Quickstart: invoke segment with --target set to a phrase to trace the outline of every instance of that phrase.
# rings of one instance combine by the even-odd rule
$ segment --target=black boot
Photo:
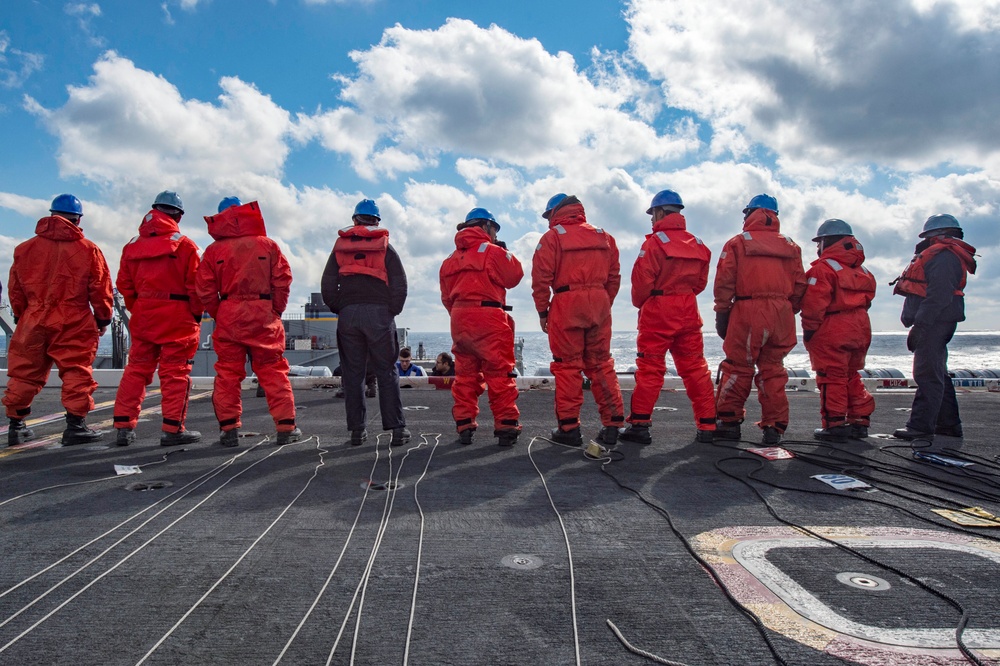
[[[201,436],[200,432],[183,429],[176,433],[172,433],[162,432],[160,440],[160,445],[165,447],[190,444],[201,442]]]
[[[409,443],[411,436],[410,431],[405,426],[398,428],[394,428],[392,431],[392,438],[389,446],[401,446]]]
[[[353,446],[359,446],[363,444],[368,438],[368,434],[366,429],[357,430],[351,431],[350,444]]]
[[[498,439],[498,445],[502,447],[511,447],[516,444],[520,433],[516,430],[500,430],[493,433]]]
[[[714,439],[737,440],[741,440],[741,425],[739,421],[732,422],[726,421],[718,421],[716,430],[714,432]]]
[[[82,444],[88,444],[100,441],[103,437],[102,431],[89,428],[85,422],[85,417],[77,416],[67,413],[66,418],[67,426],[62,435],[62,446],[70,446]]]
[[[934,437],[934,434],[920,431],[910,428],[908,425],[903,428],[893,431],[892,436],[897,439],[910,440],[920,439],[922,440],[933,441]]]
[[[473,443],[474,437],[476,430],[475,428],[471,428],[464,430],[459,433],[459,443],[463,445],[470,445]]]
[[[276,442],[277,446],[281,446],[301,440],[302,432],[297,426],[292,431],[278,432]]]
[[[220,435],[219,443],[223,446],[228,447],[239,447],[239,433],[238,429],[232,429],[227,431],[223,431]]]
[[[551,431],[550,438],[553,442],[570,446],[582,446],[583,442],[579,426],[571,430],[565,431],[557,427]]]
[[[696,435],[695,440],[700,443],[713,443],[715,439],[715,431],[711,430],[704,430],[700,429],[696,431]]]
[[[767,426],[762,429],[762,444],[770,446],[778,444],[782,437],[782,433],[778,431],[776,427],[772,426]]]
[[[851,439],[855,439],[860,440],[868,438],[869,434],[868,426],[857,424],[850,424],[851,432],[849,436]]]
[[[606,447],[613,447],[617,445],[620,434],[617,426],[606,426],[602,428],[594,439],[594,441]]]
[[[13,418],[9,418],[8,442],[8,446],[14,446],[31,440],[34,436],[34,431],[27,427],[23,419]]]
[[[838,425],[814,430],[814,439],[821,441],[836,443],[846,443],[852,434],[852,426],[848,425]]]
[[[134,443],[136,436],[134,429],[130,428],[120,428],[116,430],[116,442],[117,446],[126,447]]]
[[[652,438],[650,433],[650,429],[648,425],[632,424],[618,437],[623,441],[632,442],[644,445],[648,445],[652,443]]]

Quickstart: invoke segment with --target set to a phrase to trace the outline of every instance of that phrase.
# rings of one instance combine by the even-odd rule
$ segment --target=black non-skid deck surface
[[[447,391],[403,391],[412,443],[390,449],[374,403],[368,443],[349,447],[341,403],[330,390],[296,390],[299,426],[312,439],[277,448],[264,401],[245,391],[244,437],[238,450],[217,446],[211,401],[194,399],[187,425],[206,434],[204,442],[176,452],[158,446],[157,415],[140,424],[137,444],[93,450],[82,447],[0,451],[0,624],[0,664],[272,664],[326,664],[385,664],[574,664],[604,664],[653,663],[626,650],[605,624],[610,618],[637,647],[686,664],[775,664],[761,634],[729,602],[660,515],[602,473],[600,464],[542,440],[554,421],[551,391],[521,393],[523,434],[514,449],[498,448],[484,396],[480,432],[472,447],[457,444],[450,417],[451,399]],[[884,492],[868,494],[917,512],[931,523],[872,502],[852,500],[808,477],[832,470],[803,459],[770,462],[733,449],[760,443],[697,444],[685,394],[663,393],[655,414],[653,446],[620,445],[622,460],[607,464],[607,471],[669,511],[678,530],[689,539],[720,528],[782,527],[750,489],[715,466],[741,478],[752,475],[796,491],[752,481],[781,517],[799,525],[910,528],[953,534],[928,507]],[[878,627],[955,627],[959,615],[951,606],[898,576],[837,549],[778,548],[766,556],[812,595],[854,621]],[[998,565],[977,556],[927,549],[867,548],[867,554],[948,592],[970,611],[970,627],[1000,627]],[[982,456],[983,480],[959,480],[967,488],[1000,495],[991,423],[1000,401],[997,394],[961,394],[966,440],[939,439],[936,445]],[[789,444],[794,451],[880,460],[932,478],[957,479],[955,470],[907,460],[909,449],[879,451],[885,440],[838,445]],[[842,659],[768,629],[776,650],[788,664],[840,664]],[[818,421],[816,393],[793,393],[790,439],[807,440]],[[911,395],[879,395],[873,434],[903,425]],[[885,480],[996,511],[999,505],[886,472]],[[857,571],[886,579],[892,588],[882,597],[835,581],[840,571]],[[46,389],[35,404],[35,415],[59,412],[58,394]],[[146,465],[141,475],[113,478],[113,464]],[[584,411],[585,432],[597,433],[596,409],[588,396]],[[41,437],[59,432],[61,422],[37,427]],[[138,492],[124,489],[137,481],[161,488]],[[554,511],[535,465],[541,470],[556,507]],[[106,411],[90,415],[90,423],[110,417]],[[760,437],[748,419],[744,434]],[[101,390],[98,401],[113,399],[113,392]]]

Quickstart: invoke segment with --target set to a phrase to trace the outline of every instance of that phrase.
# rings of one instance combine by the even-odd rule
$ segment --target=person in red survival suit
[[[452,351],[455,355],[455,379],[452,385],[454,404],[452,411],[461,444],[471,444],[477,428],[478,399],[487,388],[494,421],[494,434],[500,446],[514,446],[521,429],[516,401],[518,392],[515,380],[514,325],[506,301],[506,291],[516,286],[524,276],[521,264],[496,238],[500,227],[493,215],[485,208],[473,208],[459,226],[455,238],[456,250],[444,260],[439,272],[442,301],[451,316]]]
[[[583,206],[577,197],[560,193],[549,199],[543,218],[549,221],[550,228],[541,238],[533,257],[532,280],[533,299],[540,318],[541,327],[548,335],[553,358],[550,368],[556,381],[555,405],[558,427],[552,431],[552,440],[562,444],[582,445],[579,416],[583,400],[581,371],[590,379],[593,394],[598,406],[603,427],[596,439],[606,445],[614,445],[624,421],[623,406],[618,380],[610,353],[611,325],[611,306],[620,286],[619,252],[614,239],[603,230],[588,224]]]
[[[265,392],[269,410],[276,426],[278,446],[299,440],[301,432],[295,425],[296,408],[288,375],[289,365],[283,354],[285,347],[285,335],[281,317],[287,305],[292,277],[289,265],[277,244],[267,237],[263,219],[257,202],[242,204],[237,197],[227,197],[220,202],[217,215],[205,217],[210,235],[215,239],[206,249],[196,274],[196,291],[205,309],[216,322],[212,340],[216,356],[213,404],[221,432],[220,443],[225,446],[237,447],[242,409],[240,384],[246,375],[246,362],[249,355],[252,368]]]
[[[12,313],[17,326],[11,338],[8,353],[8,384],[2,401],[10,421],[7,445],[15,445],[30,440],[34,434],[24,423],[34,398],[46,383],[52,364],[56,365],[62,382],[61,399],[66,411],[66,427],[61,442],[66,446],[96,442],[104,434],[85,425],[85,417],[94,407],[92,396],[98,385],[93,378],[93,365],[100,338],[112,320],[112,286],[105,258],[96,244],[84,238],[80,223],[84,210],[78,198],[67,193],[55,197],[50,208],[51,216],[41,218],[36,225],[35,237],[16,246],[8,283],[8,290]]]
[[[935,214],[927,219],[919,236],[922,240],[915,248],[916,254],[895,283],[894,293],[905,297],[901,318],[902,324],[910,329],[907,339],[907,349],[913,353],[913,378],[918,384],[906,426],[894,431],[893,436],[901,439],[933,442],[935,435],[963,437],[963,430],[955,390],[947,369],[948,345],[961,321],[965,320],[964,292],[969,274],[976,273],[975,248],[963,240],[964,233],[955,217],[949,214]]]
[[[715,433],[716,438],[741,439],[740,425],[746,416],[744,406],[754,382],[757,387],[762,414],[760,423],[763,444],[777,444],[787,427],[789,410],[784,388],[788,380],[782,360],[797,343],[794,317],[805,289],[805,280],[800,248],[790,239],[780,234],[777,201],[766,193],[753,197],[744,210],[743,232],[727,241],[720,255],[714,287],[717,334],[723,339],[724,360],[721,364],[716,401],[717,416],[720,420]]]
[[[871,328],[868,312],[876,290],[875,277],[862,265],[865,257],[863,248],[854,236],[850,225],[839,219],[828,219],[821,224],[813,241],[817,243],[818,257],[806,274],[807,287],[801,302],[801,317],[804,340],[820,392],[822,428],[813,432],[817,440],[844,443],[850,438],[861,439],[866,438],[875,403],[860,377],[871,340]]]
[[[175,192],[165,191],[158,194],[151,209],[140,224],[139,234],[123,248],[116,286],[131,314],[129,325],[131,341],[127,364],[117,391],[114,412],[114,423],[117,433],[116,444],[128,447],[135,439],[135,430],[146,389],[158,367],[161,392],[162,430],[160,442],[163,447],[200,442],[200,432],[185,430],[192,362],[197,348],[203,308],[195,290],[195,276],[199,263],[198,248],[192,240],[180,233],[178,225],[184,213],[182,200]]]
[[[703,322],[699,312],[696,296],[704,290],[707,284],[711,252],[702,241],[686,230],[686,220],[680,212],[684,207],[681,197],[673,190],[663,190],[655,195],[647,212],[652,216],[653,232],[646,237],[632,271],[632,303],[640,310],[638,324],[636,386],[632,396],[628,428],[620,439],[645,444],[651,443],[650,429],[652,413],[664,381],[666,352],[670,352],[693,408],[699,442],[712,442],[716,425],[715,397],[711,374],[704,356]]]

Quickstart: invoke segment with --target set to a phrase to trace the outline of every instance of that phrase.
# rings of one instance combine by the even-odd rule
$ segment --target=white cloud
[[[203,247],[210,241],[200,218],[228,194],[260,201],[270,235],[280,241],[294,270],[293,301],[301,303],[317,286],[338,229],[349,224],[354,204],[363,197],[375,198],[409,275],[411,296],[400,323],[419,330],[446,330],[448,323],[436,286],[439,264],[453,249],[455,226],[473,206],[488,206],[503,225],[501,236],[523,263],[528,278],[509,294],[519,328],[537,326],[530,295],[530,260],[538,237],[547,226],[539,215],[550,195],[562,191],[580,196],[591,222],[606,229],[618,239],[625,285],[614,311],[617,330],[634,325],[636,315],[628,299],[628,278],[641,240],[651,227],[645,210],[653,193],[668,187],[682,193],[691,227],[715,251],[742,227],[741,210],[750,196],[765,191],[779,197],[783,229],[812,254],[811,234],[822,219],[836,216],[850,221],[865,244],[881,290],[873,312],[878,328],[897,328],[899,303],[884,284],[904,266],[924,218],[941,209],[958,215],[972,243],[992,253],[1000,244],[996,228],[1000,183],[986,160],[958,174],[911,173],[846,159],[852,145],[830,140],[805,151],[796,133],[819,122],[799,106],[773,123],[784,130],[766,146],[750,131],[771,106],[750,87],[730,89],[725,75],[705,91],[689,81],[676,61],[665,94],[705,105],[697,119],[662,106],[661,94],[638,78],[628,58],[594,51],[595,65],[583,73],[569,54],[551,54],[536,40],[524,40],[495,26],[485,29],[454,19],[435,31],[411,31],[398,26],[387,30],[379,46],[354,54],[358,72],[341,78],[346,106],[293,115],[249,82],[233,77],[221,79],[218,100],[185,99],[173,83],[110,51],[99,59],[85,85],[70,87],[66,104],[50,110],[29,97],[25,104],[59,141],[58,161],[63,177],[98,184],[100,201],[86,201],[85,232],[104,247],[112,270],[156,192],[170,188],[181,193],[188,210],[181,227]],[[291,151],[315,138],[329,151],[346,155],[358,175],[378,183],[359,193],[287,183],[284,169]],[[767,154],[768,162],[741,162],[721,152],[708,161],[690,161],[703,119],[711,119],[713,140],[750,155]],[[994,327],[998,311],[983,294],[1000,292],[1000,267],[986,266],[970,285],[970,305],[978,302]],[[43,214],[49,202],[0,193],[0,206],[31,218]],[[786,51],[804,57],[816,40],[805,33],[787,38],[767,57],[781,59]],[[732,56],[724,40],[706,51],[709,72]],[[703,312],[710,318],[711,295],[701,296]],[[453,170],[464,182],[427,182],[434,178],[447,180]],[[687,9],[681,8],[711,19],[713,8]],[[777,6],[773,10],[797,17],[797,11]],[[634,10],[656,3],[637,0]],[[408,173],[403,183],[387,182]]]
[[[871,0],[853,3],[804,3],[793,0],[723,0],[708,3],[695,0],[632,0],[627,15],[631,27],[630,54],[660,80],[670,105],[695,112],[713,123],[715,154],[744,155],[751,144],[762,144],[793,164],[798,160],[832,165],[874,162],[910,170],[946,163],[975,166],[1000,152],[1000,128],[995,110],[1000,104],[1000,69],[993,65],[1000,42],[997,26],[998,4],[995,0],[971,2],[921,0],[917,9],[907,0]],[[976,32],[968,31],[969,22],[979,22]]]
[[[286,140],[293,128],[290,115],[251,85],[231,76],[219,81],[223,91],[218,104],[183,99],[176,87],[164,78],[137,68],[132,62],[110,51],[97,61],[87,85],[70,87],[67,103],[56,110],[46,110],[29,97],[26,108],[39,115],[60,140],[59,165],[63,176],[78,176],[104,183],[111,188],[137,183],[180,182],[207,176],[213,179],[232,178],[240,174],[262,174],[279,177],[289,150]]]
[[[1000,29],[1000,0],[911,0],[914,8],[922,15],[933,15],[938,12],[942,13],[952,20],[958,29],[969,32],[984,31],[995,31]]]
[[[76,17],[80,30],[87,38],[91,45],[101,47],[105,46],[105,40],[95,34],[92,25],[92,20],[102,16],[102,11],[100,7],[97,3],[68,3],[63,7],[66,14]]]
[[[40,70],[44,63],[44,55],[24,51],[11,47],[10,37],[6,31],[0,29],[0,87],[7,88],[19,88],[35,72]]]
[[[101,16],[101,7],[96,3],[89,4],[83,3],[70,3],[65,6],[66,13],[72,16],[84,17],[88,16],[97,17]]]
[[[376,125],[379,140],[393,143],[399,150],[433,160],[437,152],[453,152],[470,157],[492,159],[527,168],[548,167],[567,169],[584,160],[589,166],[630,164],[645,159],[675,158],[699,145],[692,124],[681,125],[673,134],[661,135],[641,117],[651,113],[650,99],[655,90],[626,75],[626,65],[608,55],[599,57],[593,80],[578,69],[573,57],[566,53],[551,54],[536,40],[525,40],[494,25],[484,29],[467,20],[450,19],[437,30],[410,30],[398,25],[385,31],[380,43],[366,51],[351,52],[360,72],[355,76],[340,76],[343,100]],[[337,145],[345,141],[336,122],[323,135],[324,145]],[[368,152],[377,152],[377,142],[368,135]],[[422,166],[419,160],[411,161],[414,168]],[[338,121],[347,120],[342,111]]]

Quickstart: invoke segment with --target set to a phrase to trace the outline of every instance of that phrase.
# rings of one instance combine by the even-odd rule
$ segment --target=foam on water
[[[1000,332],[963,331],[956,334],[949,346],[949,368],[954,369],[975,369],[1000,368]],[[906,350],[906,332],[875,332],[867,358],[866,368],[896,368],[909,375],[912,365],[912,355]],[[516,334],[525,341],[523,353],[526,374],[533,374],[539,368],[548,368],[551,358],[546,335],[538,330]],[[636,363],[635,331],[619,331],[612,334],[611,349],[618,372],[624,372]],[[442,351],[451,350],[450,334],[445,332],[409,332],[409,340],[415,352],[419,343],[423,342],[426,356],[432,358]],[[723,359],[722,342],[716,334],[705,332],[705,357],[713,371]],[[786,368],[810,369],[808,355],[799,337],[799,342],[786,359]],[[674,367],[668,355],[668,367]]]

